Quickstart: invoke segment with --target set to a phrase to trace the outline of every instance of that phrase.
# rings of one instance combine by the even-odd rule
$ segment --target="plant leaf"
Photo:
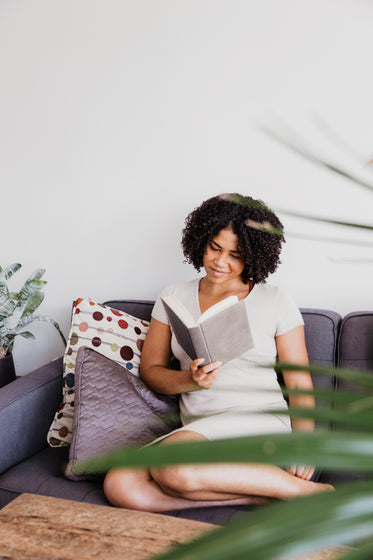
[[[3,318],[7,317],[13,314],[14,310],[16,306],[12,300],[4,293],[0,293],[0,317]]]
[[[0,281],[7,280],[12,277],[14,273],[15,273],[20,269],[22,265],[19,263],[15,263],[11,265],[0,271]]]
[[[36,294],[41,292],[39,291],[46,285],[45,281],[36,280],[32,280],[26,282],[22,289],[19,293],[17,299],[17,309],[21,309],[28,304],[29,300]]]
[[[270,367],[274,367],[277,372],[280,372],[284,370],[291,372],[292,371],[309,371],[315,375],[325,375],[342,379],[353,382],[353,383],[362,387],[373,387],[373,372],[368,370],[361,370],[345,368],[337,368],[315,364],[303,365],[298,365],[286,362],[279,362],[275,364],[275,366],[270,365],[265,366],[266,368]]]
[[[30,297],[28,297],[26,305],[22,313],[21,317],[25,317],[33,314],[33,313],[40,305],[44,299],[44,294],[40,292],[36,292],[35,294]]]
[[[357,228],[368,230],[373,230],[373,225],[349,222],[338,220],[308,215],[283,209],[278,209],[278,211],[284,214],[291,216],[309,220],[314,221],[336,225],[348,227]]]
[[[18,333],[18,335],[23,337],[24,338],[31,339],[35,339],[35,338],[34,334],[29,331],[23,331],[25,332]]]
[[[282,136],[265,126],[258,127],[266,134],[301,156],[310,161],[326,168],[369,190],[373,191],[373,185],[367,182],[339,167],[316,156],[309,151],[299,148],[299,146],[282,137]]]
[[[364,472],[373,470],[373,435],[369,433],[345,431],[333,432],[320,430],[315,432],[295,432],[288,434],[282,434],[244,437],[212,441],[173,443],[163,446],[151,446],[139,448],[129,448],[116,450],[83,462],[82,469],[86,469],[92,472],[105,472],[114,467],[139,467],[160,466],[180,464],[219,463],[224,456],[224,462],[231,463],[253,462],[261,464],[274,464],[284,467],[294,464],[309,464],[338,471],[345,471]]]
[[[33,317],[33,321],[38,321],[47,322],[51,324],[55,327],[59,334],[61,338],[64,345],[66,347],[67,343],[64,335],[60,328],[58,323],[53,319],[49,317],[42,315],[38,315]]]
[[[250,558],[263,560],[291,558],[299,558],[304,555],[335,547],[339,548],[343,545],[357,545],[360,540],[364,546],[372,545],[373,501],[373,481],[340,486],[335,492],[323,492],[291,501],[277,503],[239,517],[230,522],[227,527],[213,530],[192,542],[178,547],[165,554],[158,556],[156,560],[246,560]],[[345,553],[342,547],[341,553]]]

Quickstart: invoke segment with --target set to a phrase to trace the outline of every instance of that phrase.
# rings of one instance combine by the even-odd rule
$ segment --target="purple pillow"
[[[77,354],[75,373],[75,410],[69,460],[65,473],[68,478],[78,480],[92,477],[92,473],[76,472],[75,467],[77,462],[116,448],[148,443],[180,426],[178,396],[156,394],[143,383],[141,379],[130,373],[125,367],[87,347],[81,347]]]

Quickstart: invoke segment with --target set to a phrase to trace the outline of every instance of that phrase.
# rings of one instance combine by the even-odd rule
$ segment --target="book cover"
[[[181,302],[174,296],[166,296],[162,300],[170,321],[171,326],[180,345],[192,360],[199,358],[205,358],[205,364],[215,361],[219,361],[223,364],[251,349],[254,345],[244,300],[239,302],[237,297],[232,296],[223,300],[203,313],[198,321],[194,321],[193,317]]]

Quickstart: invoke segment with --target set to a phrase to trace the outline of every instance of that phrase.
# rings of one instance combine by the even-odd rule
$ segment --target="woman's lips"
[[[215,274],[220,276],[226,274],[226,271],[218,270],[214,268],[210,267],[210,270]]]

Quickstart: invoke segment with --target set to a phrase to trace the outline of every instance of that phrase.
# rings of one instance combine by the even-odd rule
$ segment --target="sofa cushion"
[[[142,346],[147,332],[149,323],[145,321],[108,306],[97,303],[87,298],[80,298],[74,304],[71,327],[63,362],[63,380],[62,403],[58,408],[48,433],[48,443],[52,446],[62,446],[69,445],[71,441],[74,410],[75,386],[75,365],[77,352],[81,346],[87,346],[125,366],[133,375],[138,375],[138,371]]]
[[[76,480],[90,476],[90,472],[78,470],[75,463],[116,448],[148,443],[180,426],[178,397],[170,395],[158,395],[148,388],[139,378],[134,376],[119,364],[89,348],[81,347],[77,354],[75,372],[75,409],[72,440],[70,448],[69,462],[65,474],[70,478]]]
[[[57,448],[45,447],[44,449],[10,469],[0,477],[0,508],[4,506],[20,494],[25,492],[58,497],[79,501],[99,504],[100,505],[109,505],[103,493],[101,481],[82,481],[78,483],[74,483],[65,477],[63,471],[63,466],[67,463],[69,450],[65,447]]]
[[[48,446],[33,456],[10,469],[0,477],[0,509],[6,505],[22,493],[31,493],[68,499],[76,501],[110,506],[103,492],[102,480],[85,480],[73,482],[65,477],[63,473],[63,468],[68,459],[69,450],[67,447],[53,448]],[[202,508],[165,512],[166,515],[218,524],[224,524],[234,517],[257,507],[258,506],[223,506],[221,507]]]

